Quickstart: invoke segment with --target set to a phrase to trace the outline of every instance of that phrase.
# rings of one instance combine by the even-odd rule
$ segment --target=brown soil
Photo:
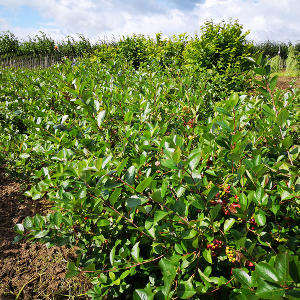
[[[283,89],[288,89],[290,88],[290,84],[295,81],[294,87],[299,88],[300,88],[300,77],[296,78],[297,77],[278,77],[277,86],[278,88]]]
[[[0,169],[0,299],[22,299],[26,300],[37,299],[87,299],[87,296],[77,296],[80,294],[84,294],[91,286],[84,275],[70,279],[65,279],[67,261],[75,260],[76,256],[74,249],[68,249],[64,247],[52,247],[47,249],[45,245],[35,244],[25,241],[14,244],[13,239],[15,235],[13,228],[15,224],[20,223],[27,216],[32,216],[38,213],[45,214],[50,211],[51,205],[44,199],[40,201],[33,201],[23,196],[24,187],[18,181],[10,179],[4,175],[4,169]]]

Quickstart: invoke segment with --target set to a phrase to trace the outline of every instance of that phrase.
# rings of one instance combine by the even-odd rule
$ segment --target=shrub
[[[294,47],[292,46],[289,47],[288,56],[286,62],[286,71],[295,71],[299,70],[298,64],[299,54],[297,54]]]
[[[237,23],[237,21],[228,23],[224,21],[215,25],[212,21],[207,21],[204,26],[201,27],[201,37],[197,36],[186,45],[185,56],[186,63],[191,64],[195,63],[204,68],[209,69],[215,68],[218,71],[225,73],[229,70],[237,68],[238,70],[243,71],[249,70],[251,63],[245,58],[250,55],[250,51],[253,45],[247,43],[246,38],[249,32],[243,33],[243,26]]]
[[[183,52],[184,54],[185,47],[187,43],[187,38],[186,34],[182,34],[177,37],[178,36],[174,36],[171,38],[162,40],[161,38],[161,34],[157,34],[156,39],[156,43],[155,58],[159,63],[162,68],[168,68],[172,67],[179,68],[183,65],[184,61]]]
[[[9,31],[5,32],[0,33],[0,55],[3,56],[8,56],[17,55],[19,51],[19,42],[15,35]]]
[[[23,41],[20,46],[20,54],[23,55],[48,55],[53,54],[55,50],[54,51],[55,42],[52,38],[47,36],[44,32],[41,31],[40,34],[32,38],[30,36],[27,41]]]
[[[276,90],[276,77],[270,78],[270,69],[261,57],[254,61],[256,73],[262,76],[255,96],[233,94],[228,97],[220,93],[223,100],[213,104],[205,121],[204,99],[214,98],[213,76],[221,82],[225,79],[217,71],[184,69],[177,73],[143,67],[137,70],[117,58],[104,64],[83,59],[74,66],[69,62],[51,69],[32,71],[4,70],[0,86],[0,112],[0,159],[5,159],[6,166],[31,176],[32,185],[25,195],[35,200],[47,197],[54,205],[49,215],[28,217],[15,226],[16,242],[23,238],[44,243],[48,246],[58,245],[77,246],[78,258],[67,265],[67,276],[71,277],[83,273],[90,277],[94,287],[88,294],[93,299],[176,299],[280,299],[299,295],[299,185],[298,106],[300,95],[298,90],[284,91]],[[24,125],[18,124],[21,117]]]
[[[284,64],[282,59],[281,56],[277,55],[277,56],[271,58],[269,64],[270,62],[271,72],[278,72],[284,68]]]
[[[120,41],[119,41],[117,49],[117,53],[121,55],[137,69],[142,65],[146,64],[156,55],[154,41],[149,38],[147,38],[143,35],[134,35],[131,37],[125,37]]]

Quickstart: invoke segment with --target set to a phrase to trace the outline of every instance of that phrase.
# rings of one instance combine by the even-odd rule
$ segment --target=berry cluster
[[[233,251],[229,246],[227,246],[225,252],[226,250],[226,254],[230,262],[234,263],[235,261],[236,263],[236,256]]]
[[[255,217],[253,217],[249,219],[249,223],[251,224],[250,228],[251,230],[255,230],[255,226],[257,226],[257,224],[254,218]]]
[[[217,251],[221,249],[222,247],[223,242],[219,240],[214,240],[212,243],[207,245],[207,249],[211,249],[212,253],[212,256],[216,256],[217,255]]]

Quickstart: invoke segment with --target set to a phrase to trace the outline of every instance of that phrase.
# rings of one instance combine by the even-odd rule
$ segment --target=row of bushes
[[[77,39],[68,35],[66,39],[60,42],[56,42],[55,40],[48,36],[43,32],[38,35],[31,37],[27,40],[20,41],[13,33],[8,31],[0,33],[0,56],[4,57],[13,56],[23,56],[46,55],[50,55],[59,54],[65,56],[81,56],[85,53],[92,53],[98,48],[102,46],[103,42],[96,44],[92,44],[90,40],[82,35],[78,35]]]
[[[164,46],[164,50],[167,56],[174,58],[179,53],[183,51],[188,42],[198,40],[198,36],[189,39],[187,35],[181,35],[167,41],[161,41],[161,34],[158,35],[156,41],[141,35],[136,35],[132,37],[126,37],[117,42],[106,43],[102,41],[97,43],[93,43],[87,38],[79,34],[77,39],[68,35],[64,41],[57,42],[43,32],[33,37],[30,37],[26,40],[21,41],[12,33],[8,31],[0,33],[0,56],[44,55],[55,54],[58,48],[60,54],[70,56],[82,55],[85,53],[93,53],[100,50],[100,53],[105,47],[110,46],[114,47],[119,45],[123,48],[122,51],[127,50],[131,51],[130,55],[135,64],[139,64],[139,60],[144,60],[140,57],[153,53],[149,44],[155,43],[160,46]],[[292,44],[290,43],[266,41],[262,43],[252,45],[251,49],[251,53],[263,52],[267,57],[274,57],[279,55],[282,60],[286,60],[288,56],[289,48]],[[214,34],[216,30],[224,30],[228,24],[222,23],[215,27],[215,31],[210,30],[210,34]],[[213,22],[209,21],[203,26],[207,29],[214,26]],[[294,45],[295,52],[300,52],[300,42]],[[133,47],[143,52],[136,56],[132,49]],[[240,30],[239,26],[233,26],[231,30]],[[211,48],[211,52],[218,49]],[[148,53],[144,51],[147,47]]]
[[[290,46],[288,50],[288,55],[286,59],[284,59],[278,54],[270,59],[270,64],[272,73],[273,72],[278,72],[283,69],[284,69],[288,72],[292,72],[300,70],[300,57],[299,52],[297,52],[294,46]]]
[[[286,60],[288,57],[289,53],[289,49],[292,45],[291,41],[290,43],[278,42],[267,41],[257,44],[255,44],[253,48],[254,52],[261,52],[265,55],[269,57],[274,57],[278,55],[279,55],[282,60]],[[294,44],[294,48],[296,52],[300,52],[300,42],[298,42]]]
[[[134,35],[130,37],[124,37],[117,42],[111,43],[97,43],[93,44],[81,34],[77,40],[68,36],[66,40],[57,43],[52,39],[42,32],[38,35],[26,41],[20,42],[12,33],[8,32],[0,34],[0,56],[43,55],[80,56],[87,55],[91,55],[98,60],[105,62],[113,58],[122,57],[137,70],[140,66],[155,65],[160,68],[170,68],[177,69],[182,67],[182,65],[192,65],[196,64],[199,68],[210,69],[223,74],[229,78],[234,78],[242,73],[244,77],[250,69],[251,62],[246,58],[260,52],[271,58],[270,62],[272,70],[276,72],[285,67],[291,71],[299,69],[299,58],[297,52],[300,45],[294,46],[282,43],[273,43],[269,41],[259,45],[254,45],[246,39],[248,32],[243,33],[243,26],[236,21],[227,23],[224,21],[216,24],[212,21],[207,21],[200,29],[200,35],[196,34],[193,38],[183,34],[166,39],[163,39],[161,33],[157,34],[155,39],[141,35]],[[243,79],[243,82],[248,81]]]

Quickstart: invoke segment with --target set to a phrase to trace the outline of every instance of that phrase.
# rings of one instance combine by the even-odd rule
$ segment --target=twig
[[[47,273],[43,273],[41,274],[40,274],[37,276],[33,278],[24,284],[19,291],[15,299],[18,300],[23,290],[26,286],[27,285],[38,278]]]

